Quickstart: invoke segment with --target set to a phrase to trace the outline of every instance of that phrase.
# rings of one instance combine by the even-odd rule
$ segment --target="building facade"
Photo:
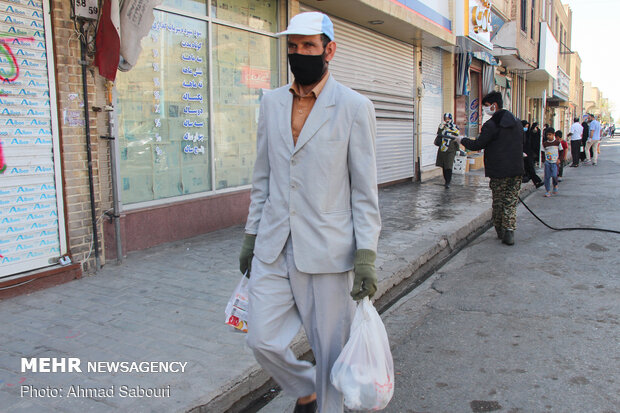
[[[285,41],[276,36],[292,16],[304,10],[320,10],[333,17],[339,51],[330,69],[336,79],[370,98],[376,106],[378,132],[377,158],[380,183],[386,184],[425,177],[426,169],[434,170],[434,135],[442,113],[454,110],[454,7],[451,1],[344,0],[339,2],[264,0],[165,1],[155,9],[151,30],[142,40],[140,57],[131,71],[119,72],[113,85],[104,80],[93,65],[96,20],[76,20],[68,2],[44,0],[0,0],[0,7],[5,13],[5,36],[14,40],[0,59],[3,88],[0,104],[3,132],[0,137],[10,169],[0,179],[0,230],[7,235],[0,243],[0,287],[33,288],[81,276],[127,253],[244,222],[247,214],[251,176],[254,162],[257,112],[264,91],[289,83]],[[82,45],[76,30],[82,30],[89,42]]]

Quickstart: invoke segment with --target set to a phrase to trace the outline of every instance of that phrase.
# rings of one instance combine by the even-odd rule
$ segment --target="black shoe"
[[[502,242],[507,245],[513,245],[514,243],[514,231],[512,230],[505,230],[504,234],[503,235]]]
[[[535,184],[535,187],[538,188],[544,185],[544,184],[543,182],[539,182]]]
[[[504,229],[502,228],[497,228],[497,227],[495,228],[497,235],[498,239],[502,239],[504,236]]]
[[[450,184],[448,183],[447,183],[443,186],[447,189],[450,188]]]
[[[316,413],[317,409],[317,404],[316,400],[306,404],[300,404],[297,402],[293,413]]]

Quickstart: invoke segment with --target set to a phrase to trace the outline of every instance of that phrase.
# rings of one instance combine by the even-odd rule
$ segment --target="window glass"
[[[256,155],[256,133],[260,99],[264,89],[276,88],[278,84],[277,47],[276,39],[266,36],[215,24],[213,28],[213,109],[215,157],[215,173],[216,189],[220,189],[249,184]]]
[[[116,106],[119,110],[118,133],[120,150],[121,190],[123,203],[127,204],[211,190],[211,180],[208,107],[207,22],[155,10],[155,21],[149,34],[142,42],[143,50],[135,67],[127,73],[118,72],[116,86],[119,98]]]
[[[251,27],[250,28],[272,32],[275,32],[277,28],[277,2],[270,0],[211,0],[211,9],[212,17]]]
[[[202,15],[206,15],[207,11],[207,0],[164,0],[162,5],[171,7],[188,12],[197,14]]]

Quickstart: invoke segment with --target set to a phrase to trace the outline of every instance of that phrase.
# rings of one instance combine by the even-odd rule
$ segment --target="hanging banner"
[[[126,71],[130,70],[137,62],[142,50],[141,41],[150,31],[154,21],[153,8],[161,4],[163,0],[125,0],[122,5],[120,13],[120,31],[121,35],[120,48],[121,60],[119,66],[119,70]]]

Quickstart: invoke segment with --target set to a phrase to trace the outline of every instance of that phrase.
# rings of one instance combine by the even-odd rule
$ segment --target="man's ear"
[[[335,54],[336,50],[337,47],[335,42],[334,41],[330,41],[326,46],[324,51],[325,55],[325,61],[328,62],[332,60]]]

